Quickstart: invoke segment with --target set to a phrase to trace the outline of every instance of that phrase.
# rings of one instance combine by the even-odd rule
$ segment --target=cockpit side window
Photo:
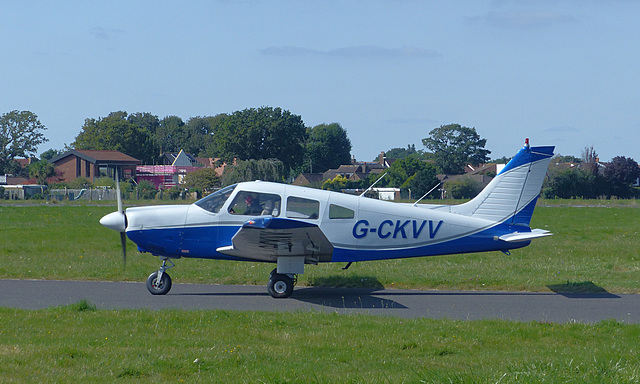
[[[281,196],[274,194],[246,191],[239,191],[229,206],[229,213],[236,215],[240,215],[259,216],[264,215],[279,216],[281,203]]]
[[[213,213],[218,213],[221,208],[227,200],[237,185],[231,185],[215,192],[195,202],[195,204],[201,208]]]

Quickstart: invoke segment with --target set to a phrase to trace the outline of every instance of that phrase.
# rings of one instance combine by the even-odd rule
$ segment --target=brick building
[[[76,178],[83,177],[93,181],[98,178],[105,176],[115,178],[116,169],[120,178],[127,179],[136,176],[136,167],[141,161],[118,151],[96,150],[72,150],[52,158],[49,162],[54,164],[56,171],[62,182],[69,182],[75,180]]]

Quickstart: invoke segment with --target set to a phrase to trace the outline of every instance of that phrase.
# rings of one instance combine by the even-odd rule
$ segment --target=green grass
[[[278,313],[220,311],[139,310],[101,310],[85,300],[66,307],[32,311],[0,308],[0,383],[60,383],[77,382],[108,383],[167,382],[175,383],[244,382],[291,383],[399,383],[634,383],[640,381],[640,326],[608,321],[592,324],[520,323],[496,320],[470,321],[415,319],[308,312]],[[343,272],[338,264],[308,266],[299,284],[309,285],[459,289],[485,289],[578,292],[640,292],[637,286],[639,237],[638,212],[633,205],[589,208],[550,204],[536,209],[533,225],[556,233],[508,256],[498,252],[360,263]],[[99,225],[99,217],[114,210],[111,206],[53,205],[45,206],[0,206],[0,278],[119,280],[142,281],[159,266],[158,259],[136,253],[134,245],[129,241],[129,260],[125,271],[122,267],[118,234]],[[265,284],[272,266],[268,264],[182,259],[171,272],[175,282],[243,284]]]
[[[363,315],[341,315],[309,312],[279,313],[212,311],[184,311],[94,310],[90,303],[80,303],[67,307],[33,311],[0,308],[0,383],[66,383],[73,382],[112,383],[158,382],[187,383],[231,382],[304,383],[397,383],[401,382],[456,383],[631,383],[640,380],[640,326],[608,321],[594,324],[517,323],[497,320],[467,321],[392,318]]]
[[[305,274],[299,277],[299,285],[314,285],[381,288],[457,289],[527,291],[574,290],[578,284],[582,290],[638,293],[640,231],[639,210],[632,207],[585,207],[543,206],[536,209],[531,226],[551,230],[555,236],[536,240],[528,247],[512,251],[510,256],[497,252],[356,263],[347,271],[342,270],[343,264],[326,264],[306,267]],[[144,281],[148,275],[160,266],[157,258],[137,253],[133,242],[128,242],[128,263],[125,271],[122,267],[119,234],[98,224],[99,217],[114,210],[109,206],[71,205],[50,205],[46,206],[0,206],[2,229],[0,233],[0,278],[39,279],[70,279]],[[238,284],[266,284],[272,264],[184,259],[180,259],[170,272],[175,282]]]

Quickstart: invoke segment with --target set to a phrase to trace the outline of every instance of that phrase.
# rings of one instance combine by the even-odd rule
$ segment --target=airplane
[[[124,258],[127,237],[138,245],[138,251],[158,256],[162,263],[159,269],[148,277],[146,286],[151,294],[162,295],[169,293],[172,282],[167,270],[174,266],[173,259],[196,258],[275,263],[276,267],[270,274],[266,290],[274,298],[286,298],[292,295],[297,275],[304,273],[305,265],[331,262],[346,263],[345,269],[355,262],[389,259],[493,251],[505,252],[526,246],[534,239],[553,235],[548,231],[529,227],[554,146],[531,147],[527,138],[524,146],[488,185],[474,199],[459,205],[443,205],[398,203],[342,193],[263,181],[243,182],[225,187],[189,205],[173,205],[123,208],[118,185],[118,210],[101,218],[100,223],[106,227],[120,232]]]

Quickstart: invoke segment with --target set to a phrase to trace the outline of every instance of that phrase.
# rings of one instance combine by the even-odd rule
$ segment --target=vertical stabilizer
[[[451,207],[451,212],[476,217],[501,223],[506,222],[513,224],[529,225],[536,201],[541,189],[542,185],[554,148],[553,146],[530,147],[527,139],[525,145],[495,178],[473,200],[461,205]]]

